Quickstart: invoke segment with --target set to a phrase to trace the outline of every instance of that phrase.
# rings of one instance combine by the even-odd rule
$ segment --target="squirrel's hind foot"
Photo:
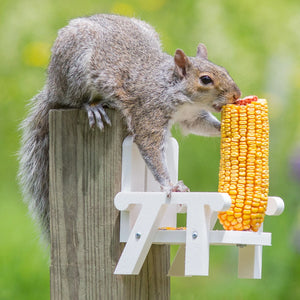
[[[162,187],[162,191],[166,192],[168,197],[170,197],[172,192],[190,192],[190,189],[182,182],[184,181],[179,181],[175,184],[173,184],[171,185],[166,187]]]
[[[91,128],[94,128],[96,124],[97,126],[100,130],[103,130],[104,128],[104,121],[103,123],[104,120],[106,124],[111,125],[111,122],[105,111],[103,107],[100,103],[94,104],[95,103],[90,104],[86,103],[84,105],[84,109],[87,111],[88,115],[89,124]]]

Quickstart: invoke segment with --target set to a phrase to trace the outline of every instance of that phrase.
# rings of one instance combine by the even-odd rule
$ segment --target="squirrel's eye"
[[[207,85],[214,82],[213,81],[208,75],[205,75],[200,77],[201,82],[205,85]]]

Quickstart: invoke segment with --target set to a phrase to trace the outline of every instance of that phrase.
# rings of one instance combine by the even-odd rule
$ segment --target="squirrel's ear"
[[[191,64],[190,63],[188,58],[185,54],[181,49],[177,49],[175,53],[174,59],[176,67],[176,69],[180,77],[184,77],[186,74],[187,67]]]
[[[205,45],[201,43],[200,42],[197,48],[197,57],[198,57],[202,58],[207,59],[207,49]]]

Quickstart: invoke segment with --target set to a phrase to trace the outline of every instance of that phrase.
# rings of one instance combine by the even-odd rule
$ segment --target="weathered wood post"
[[[123,247],[119,242],[119,212],[114,206],[113,201],[114,197],[121,189],[121,162],[122,142],[126,134],[126,130],[120,115],[116,111],[107,110],[112,123],[111,127],[107,126],[103,132],[97,129],[93,130],[89,128],[86,112],[79,110],[51,110],[49,119],[50,141],[49,153],[50,157],[50,207],[51,229],[51,262],[50,271],[52,300],[68,299],[73,300],[79,299],[106,300],[123,299],[127,300],[160,299],[167,300],[170,296],[170,281],[167,275],[169,267],[169,246],[153,245],[139,275],[120,276],[113,273]]]

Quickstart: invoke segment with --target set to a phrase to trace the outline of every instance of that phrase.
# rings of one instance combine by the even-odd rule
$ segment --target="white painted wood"
[[[271,233],[265,232],[259,233],[255,232],[225,231],[209,230],[209,245],[235,245],[239,244],[246,245],[256,245],[271,246]],[[186,230],[158,230],[155,235],[153,239],[153,244],[169,244],[178,245],[186,243]],[[127,242],[129,237],[129,233],[127,236],[122,242]]]
[[[166,146],[166,154],[167,164],[171,180],[171,181],[175,183],[178,182],[178,169],[179,153],[179,149],[177,141],[173,138],[172,137],[168,139],[168,142]],[[159,227],[176,227],[177,225],[177,206],[175,205],[169,205],[167,208],[166,212],[159,225]]]
[[[262,247],[263,243],[256,243],[255,245],[251,245],[247,242],[242,239],[244,235],[240,239],[240,244],[244,244],[244,247],[239,247],[239,254],[238,277],[241,278],[245,278],[260,279],[262,275],[262,251],[263,251]],[[268,197],[268,203],[266,213],[266,215],[275,216],[279,215],[283,212],[284,208],[284,204],[283,200],[279,197]],[[267,233],[263,233],[263,224],[262,224],[256,236],[256,241],[263,234],[265,235]],[[271,247],[271,233],[269,233],[269,244]]]
[[[167,162],[168,168],[170,175],[171,181],[175,183],[178,181],[178,172],[179,152],[179,147],[177,142],[176,139],[171,137],[168,142],[167,147],[167,152],[166,150],[167,156]]]
[[[173,205],[168,205],[166,209],[166,211],[159,225],[159,227],[176,227],[177,225],[177,206]]]
[[[229,209],[231,204],[231,200],[230,196],[226,193],[210,192],[199,192],[179,193],[181,192],[172,193],[170,198],[166,197],[166,193],[162,192],[146,192],[148,193],[140,192],[121,192],[116,195],[114,202],[117,209],[122,210],[127,210],[130,204],[142,204],[146,203],[152,199],[159,199],[162,203],[170,205],[175,204],[175,205],[180,204],[188,205],[194,202],[200,202],[204,205],[210,206],[213,211],[225,211]]]
[[[129,136],[124,139],[122,147],[122,178],[121,191],[137,191],[144,192],[145,180],[145,165],[138,152],[138,150],[135,144],[133,144],[133,136]],[[140,210],[140,206],[135,205],[130,207],[128,210],[120,212],[120,241],[127,240],[133,225],[135,222]]]
[[[217,245],[234,245],[239,244],[246,245],[258,245],[271,246],[271,233],[258,232],[240,231],[210,231],[210,244]]]
[[[122,191],[147,192],[160,192],[160,186],[154,178],[151,172],[147,167],[141,156],[137,146],[133,142],[133,138],[129,136],[125,138],[123,143],[122,164]],[[173,182],[177,182],[178,178],[178,142],[173,138],[170,137],[166,145],[167,159],[167,163],[171,179]],[[120,241],[123,241],[128,238],[129,233],[135,222],[142,206],[139,205],[131,206],[130,211],[121,211],[121,216]],[[177,223],[177,208],[173,206],[169,206],[166,211],[159,226],[162,227],[175,227]]]
[[[266,215],[273,216],[277,216],[281,214],[284,210],[284,202],[280,197],[276,197],[272,196],[273,197],[268,197],[268,202],[267,206]]]
[[[168,273],[168,276],[178,276],[183,277],[181,276],[186,276],[185,273],[185,245],[181,245],[178,250],[171,266]]]
[[[210,219],[209,228],[209,229],[213,229],[215,225],[218,218],[219,211],[214,211],[210,210],[210,216],[209,221]]]
[[[129,136],[124,139],[122,146],[122,172],[121,187],[121,191],[131,191],[132,165],[132,142],[133,138]]]
[[[165,196],[163,195],[159,198],[153,199],[153,202],[144,203],[138,216],[135,224],[133,227],[125,247],[122,253],[116,268],[114,274],[139,274],[141,268],[147,255],[150,248],[159,223],[165,211],[166,206],[161,204]],[[139,233],[140,237],[135,236]]]
[[[117,274],[136,274],[140,268],[146,254],[154,240],[155,234],[157,233],[158,225],[163,214],[161,208],[169,206],[175,207],[179,204],[184,204],[187,208],[187,228],[185,237],[186,241],[185,272],[186,276],[199,275],[208,275],[209,259],[209,227],[211,211],[218,211],[227,210],[230,206],[231,200],[228,194],[216,193],[173,193],[169,199],[164,192],[119,192],[115,198],[115,207],[120,210],[128,210],[130,206],[138,204],[142,205],[142,209],[132,230],[115,272]],[[136,242],[135,235],[141,229],[147,233],[143,235],[146,240]],[[193,239],[194,233],[198,235]]]
[[[239,245],[239,264],[238,273],[240,278],[261,278],[262,256],[262,246],[271,246],[271,233],[263,233],[263,224],[258,232],[238,231],[217,231],[213,229],[217,219],[218,212],[228,210],[231,204],[231,199],[227,193],[220,193],[199,192],[191,193],[172,193],[170,199],[161,191],[159,186],[146,166],[138,150],[131,137],[124,139],[123,148],[122,177],[122,191],[115,196],[115,207],[121,211],[121,222],[120,241],[127,242],[115,271],[115,274],[138,274],[152,243],[157,244],[181,244],[172,266],[169,271],[169,276],[181,276],[208,275],[209,267],[209,245]],[[167,144],[167,161],[172,181],[177,183],[178,167],[178,145],[175,139],[170,139]],[[278,197],[269,197],[266,215],[280,215],[284,209],[284,201]],[[160,226],[176,227],[177,212],[187,212],[187,230],[158,230]],[[140,238],[136,238],[136,233],[140,234]]]
[[[263,243],[259,243],[258,240],[263,235],[269,234],[269,246],[271,246],[271,233],[263,233],[263,223],[259,230],[256,234],[255,239],[257,242],[255,245],[250,245],[249,241],[243,240],[244,234],[239,238],[241,244],[245,246],[239,248],[239,255],[238,278],[247,278],[260,279],[262,274],[262,247]],[[266,215],[279,215],[283,212],[284,208],[284,203],[282,199],[278,197],[268,197],[268,204],[266,212]]]
[[[121,211],[120,214],[120,242],[127,242],[128,238],[130,234],[131,229],[129,225],[130,224],[129,211]]]
[[[145,192],[145,164],[139,153],[137,146],[133,143],[133,139],[130,135],[124,139],[123,143],[122,162],[122,180],[121,191],[136,191]]]
[[[136,191],[145,192],[146,190],[146,166],[144,161],[141,156],[137,146],[133,142],[133,138],[128,136],[130,145],[129,151],[127,156],[131,157],[130,158],[131,164],[131,175],[130,173],[131,180],[130,191]],[[129,229],[131,230],[136,221],[141,209],[141,205],[133,205],[130,207],[129,214]],[[124,157],[124,162],[126,165],[126,157]]]
[[[239,256],[238,273],[238,277],[241,278],[257,279],[261,279],[262,269],[262,246],[247,245],[239,249]]]
[[[208,233],[209,221],[206,217],[205,211],[205,207],[201,201],[191,201],[187,205],[186,235],[185,268],[185,275],[188,276],[198,275],[201,276],[207,276],[209,271],[209,242]]]
[[[246,243],[247,244],[240,244],[239,251],[238,275],[239,278],[260,279],[261,279],[262,271],[262,244],[250,245]],[[263,224],[261,224],[261,226],[256,234],[263,234]],[[270,244],[269,244],[271,247],[271,233],[269,233],[270,237]]]
[[[157,230],[157,231],[153,239],[153,244],[164,244],[177,245],[181,245],[186,243],[186,230]]]

